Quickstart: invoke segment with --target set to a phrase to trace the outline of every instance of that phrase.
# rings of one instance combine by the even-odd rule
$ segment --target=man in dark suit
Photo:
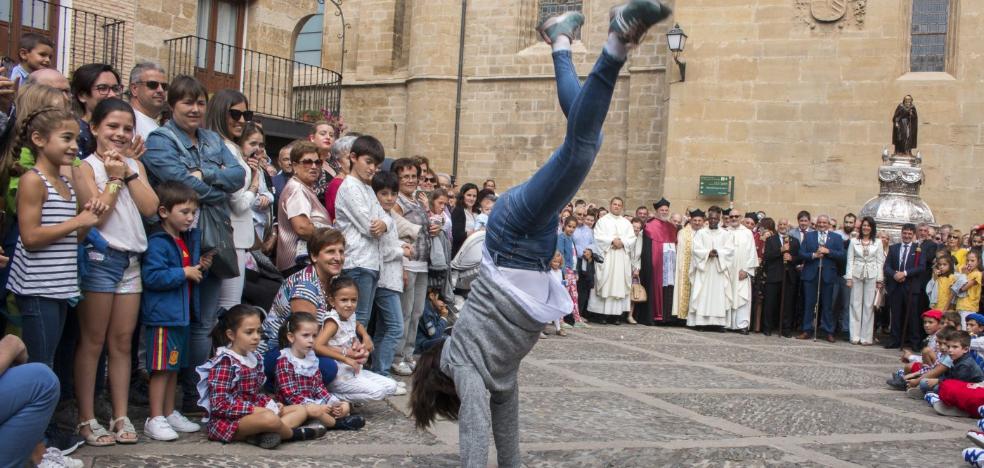
[[[777,234],[770,236],[765,243],[763,259],[763,266],[765,274],[765,284],[763,334],[769,336],[774,329],[780,316],[783,318],[780,327],[781,336],[790,337],[796,311],[795,307],[799,278],[799,273],[796,267],[801,263],[799,259],[799,242],[796,238],[789,235],[789,220],[780,219],[777,229]]]
[[[921,313],[929,309],[929,298],[925,291],[928,283],[932,280],[934,263],[939,247],[932,235],[931,228],[927,223],[923,222],[918,224],[917,231],[917,236],[919,243],[918,250],[921,258],[925,258],[925,267],[919,278],[917,310]]]
[[[918,298],[921,291],[921,277],[926,269],[927,255],[919,249],[919,245],[914,240],[916,226],[912,224],[904,224],[901,231],[901,242],[890,246],[884,266],[884,280],[891,317],[891,340],[884,348],[895,348],[906,344],[913,349],[918,349],[923,333],[921,325]]]
[[[808,232],[800,246],[800,258],[804,263],[801,275],[804,286],[803,332],[796,338],[805,339],[815,336],[814,323],[814,311],[819,314],[820,328],[825,335],[828,342],[835,343],[834,330],[836,323],[832,314],[834,285],[838,280],[838,264],[845,262],[846,256],[843,240],[840,235],[830,231],[830,220],[828,215],[819,215],[816,219],[816,231]]]

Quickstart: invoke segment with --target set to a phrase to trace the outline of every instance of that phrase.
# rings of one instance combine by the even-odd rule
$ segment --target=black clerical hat
[[[668,207],[671,205],[669,201],[664,198],[661,198],[661,199],[653,204],[654,208],[654,209],[658,209],[662,206],[666,206]]]
[[[699,217],[703,218],[706,217],[706,213],[698,208],[691,211],[690,214],[691,217]]]

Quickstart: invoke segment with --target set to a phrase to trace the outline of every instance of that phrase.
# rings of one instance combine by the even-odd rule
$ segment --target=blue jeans
[[[927,379],[921,379],[919,382],[919,388],[923,394],[930,393],[939,393],[939,385],[929,385]]]
[[[277,361],[280,356],[280,349],[272,346],[263,356],[264,373],[267,379],[265,385],[268,390],[275,393],[276,382],[276,378],[275,374]],[[318,356],[319,368],[321,373],[323,382],[326,387],[334,380],[337,374],[338,370],[337,362],[331,358]]]
[[[379,276],[379,271],[358,267],[344,270],[341,273],[351,278],[356,283],[359,295],[356,313],[356,319],[363,327],[367,327],[370,318]]]
[[[65,324],[68,306],[68,301],[63,299],[53,299],[36,296],[26,296],[16,295],[16,302],[22,316],[22,337],[28,352],[30,362],[40,362],[53,369],[55,352],[59,343]]]
[[[25,466],[38,442],[42,441],[46,427],[59,400],[59,385],[58,380],[51,369],[39,363],[31,363],[9,368],[0,377],[0,412],[0,468],[20,468]]]
[[[191,318],[188,351],[189,349],[189,367],[181,371],[182,390],[186,398],[190,396],[194,401],[198,401],[197,383],[199,379],[195,367],[204,363],[211,357],[212,349],[212,341],[209,335],[217,323],[218,311],[218,301],[222,280],[214,276],[206,276],[202,281],[199,288],[200,300],[199,314]]]
[[[376,289],[375,295],[374,308],[376,315],[375,330],[373,338],[374,348],[371,354],[372,364],[372,371],[384,376],[389,376],[390,367],[393,361],[396,348],[402,341],[404,334],[404,323],[400,298],[400,293],[381,287]]]
[[[541,271],[546,271],[556,249],[558,214],[566,203],[574,197],[591,169],[601,144],[601,130],[609,109],[618,73],[624,64],[603,51],[582,87],[579,82],[568,51],[553,52],[554,67],[560,105],[568,119],[565,140],[544,165],[526,182],[508,191],[500,198],[492,212],[486,232],[486,246],[496,265],[502,267]]]

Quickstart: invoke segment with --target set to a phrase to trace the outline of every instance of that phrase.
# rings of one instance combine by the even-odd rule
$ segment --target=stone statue
[[[917,147],[917,136],[918,120],[916,108],[913,104],[913,99],[911,95],[906,95],[896,109],[893,118],[893,135],[894,153],[897,155],[911,155],[912,149]]]

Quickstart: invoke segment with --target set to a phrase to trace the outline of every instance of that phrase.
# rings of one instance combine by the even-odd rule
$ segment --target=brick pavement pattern
[[[960,466],[960,449],[973,445],[963,437],[975,420],[939,416],[924,403],[887,388],[883,382],[898,365],[897,352],[883,349],[751,335],[701,333],[686,329],[596,325],[589,329],[570,332],[570,336],[544,338],[524,361],[521,370],[521,442],[526,467],[608,466],[629,467],[676,466]],[[393,397],[389,401],[370,404],[358,410],[368,419],[366,428],[358,432],[330,432],[320,440],[285,444],[272,452],[241,443],[225,445],[206,441],[203,434],[185,435],[177,442],[156,442],[143,437],[136,447],[82,448],[74,455],[93,467],[153,466],[166,467],[282,466],[287,467],[415,466],[448,467],[458,466],[457,426],[442,420],[428,431],[416,431],[408,415],[406,397]],[[144,417],[136,408],[130,413],[138,428]]]

